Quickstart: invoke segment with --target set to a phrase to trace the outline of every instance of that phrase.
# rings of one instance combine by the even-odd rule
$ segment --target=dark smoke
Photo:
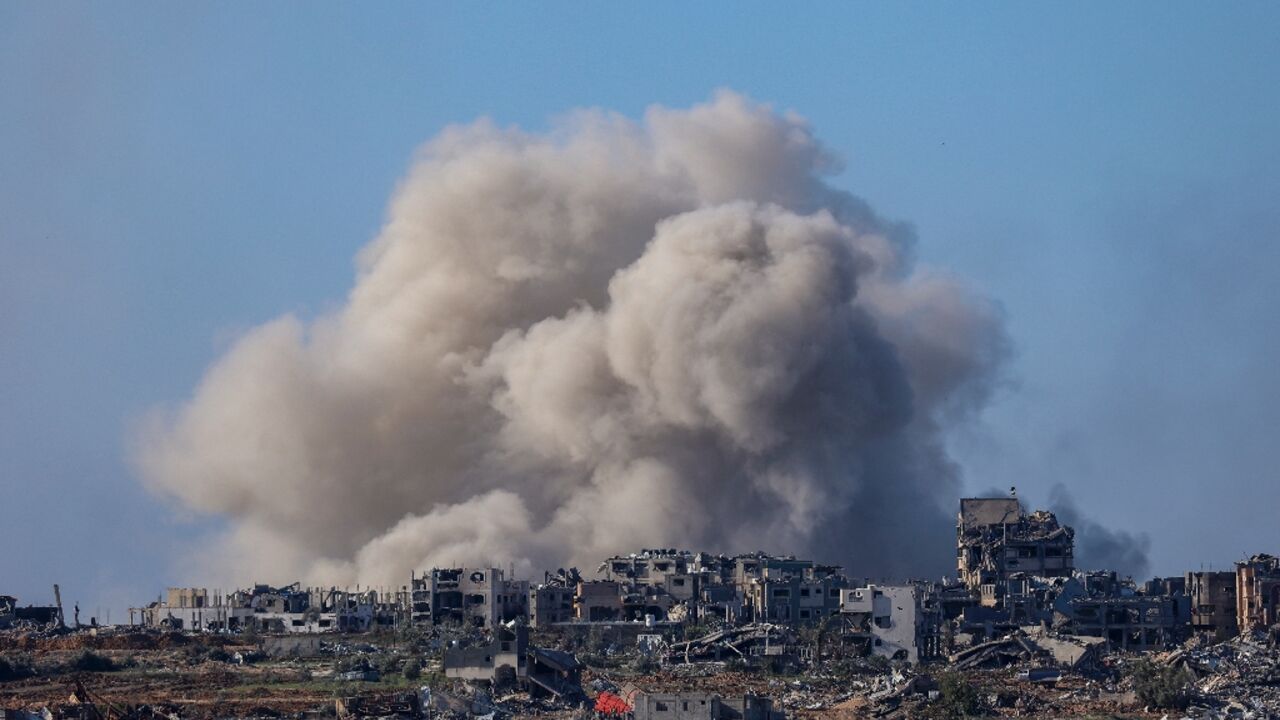
[[[1149,578],[1150,565],[1148,554],[1150,547],[1150,540],[1147,534],[1108,529],[1082,515],[1064,484],[1058,483],[1053,486],[1050,493],[1050,508],[1061,522],[1075,528],[1076,558],[1076,568],[1114,570],[1123,575],[1127,575],[1139,580]]]

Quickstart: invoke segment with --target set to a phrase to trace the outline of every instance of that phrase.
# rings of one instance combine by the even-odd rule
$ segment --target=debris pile
[[[672,644],[665,655],[666,662],[673,664],[737,659],[744,661],[755,658],[784,656],[794,651],[796,634],[793,628],[766,623],[753,623],[738,627],[724,628],[695,639]]]
[[[1183,669],[1192,680],[1195,708],[1205,716],[1224,717],[1269,718],[1280,717],[1280,649],[1261,632],[1254,632],[1219,644],[1200,646],[1194,643],[1156,657],[1157,662]]]
[[[990,668],[1038,662],[1053,666],[1078,670],[1084,669],[1097,661],[1104,642],[1099,638],[1072,636],[1055,636],[1046,632],[1033,630],[1031,633],[1016,631],[996,640],[978,644],[962,650],[950,656],[949,661],[952,669]]]

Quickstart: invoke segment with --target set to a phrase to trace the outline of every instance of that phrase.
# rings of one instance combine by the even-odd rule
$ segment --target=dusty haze
[[[913,265],[910,228],[882,220],[862,201],[822,182],[838,165],[801,118],[723,91],[689,110],[654,107],[638,122],[602,110],[572,113],[543,135],[498,127],[486,120],[447,129],[423,147],[393,198],[381,233],[360,252],[354,286],[338,310],[311,320],[287,315],[249,331],[213,364],[188,403],[155,411],[138,437],[137,463],[148,485],[186,509],[224,516],[230,529],[193,572],[206,580],[403,584],[411,571],[443,564],[514,564],[522,573],[572,563],[592,568],[603,556],[654,546],[804,553],[873,576],[939,574],[949,571],[959,477],[944,448],[943,431],[983,405],[1006,349],[1000,313],[992,303],[948,273]]]

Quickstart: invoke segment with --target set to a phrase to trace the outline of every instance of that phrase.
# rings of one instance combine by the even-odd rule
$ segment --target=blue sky
[[[918,228],[920,261],[959,272],[1002,303],[1015,347],[1004,386],[980,422],[955,432],[952,445],[972,491],[1015,485],[1035,502],[1062,481],[1085,511],[1105,523],[1148,533],[1156,572],[1173,573],[1280,547],[1275,521],[1280,495],[1272,449],[1280,430],[1275,360],[1280,344],[1280,134],[1280,7],[1272,3],[1008,3],[616,4],[52,3],[0,4],[0,488],[12,550],[0,555],[0,592],[42,602],[58,581],[84,611],[144,602],[175,576],[172,551],[212,521],[181,516],[142,490],[126,459],[131,426],[148,407],[186,398],[206,367],[239,331],[288,311],[312,316],[341,301],[351,282],[354,254],[379,228],[386,202],[417,146],[445,126],[482,116],[535,129],[575,106],[601,106],[637,117],[651,103],[686,107],[724,86],[803,114],[848,167],[832,181]]]

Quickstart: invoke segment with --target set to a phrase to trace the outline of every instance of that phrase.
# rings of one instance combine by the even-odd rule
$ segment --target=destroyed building
[[[602,580],[598,581],[579,581],[574,598],[574,618],[578,621],[594,622],[622,620],[623,605],[622,600],[622,584],[612,580]]]
[[[608,558],[598,568],[604,579],[586,581],[574,570],[548,574],[542,583],[530,589],[531,622],[538,626],[561,622],[695,622],[708,617],[729,622],[817,622],[839,611],[839,589],[849,585],[837,567],[788,556],[774,556],[760,552],[730,557],[672,549],[647,549],[640,552]],[[572,585],[576,589],[571,598],[565,589]]]
[[[495,683],[504,682],[504,674],[511,683],[527,675],[528,629],[521,627],[508,628],[500,625],[494,631],[492,639],[488,644],[471,647],[452,647],[444,650],[443,665],[446,676],[465,680]]]
[[[963,644],[973,641],[990,640],[1022,627],[1051,624],[1057,626],[1069,621],[1071,614],[1070,600],[1085,595],[1084,583],[1078,578],[1046,578],[1018,574],[1010,577],[1006,585],[1007,591],[1001,602],[993,606],[980,604],[976,593],[968,592],[968,603],[958,594],[958,586],[943,587],[939,593],[944,599],[944,617],[953,622],[955,640]]]
[[[1236,573],[1229,571],[1186,572],[1185,583],[1191,607],[1191,619],[1192,631],[1198,635],[1206,635],[1216,642],[1227,640],[1238,635],[1238,626],[1236,618]]]
[[[970,591],[971,605],[951,598],[944,606],[955,614],[955,639],[961,642],[989,641],[1026,626],[1049,626],[1077,636],[1098,638],[1114,649],[1143,650],[1162,648],[1183,641],[1191,632],[1193,601],[1187,591],[1193,585],[1191,577],[1154,578],[1138,589],[1131,579],[1121,578],[1113,571],[1079,571],[1074,568],[1074,531],[1047,511],[1026,512],[1017,498],[962,498],[957,527],[957,560],[962,584]]]
[[[236,607],[217,593],[211,596],[206,588],[167,588],[165,600],[160,599],[141,608],[130,608],[131,624],[136,616],[140,624],[149,627],[177,630],[212,631],[240,629],[247,618],[253,614],[252,608],[246,605]]]
[[[631,713],[634,720],[772,720],[783,715],[775,710],[769,698],[754,695],[722,696],[718,693],[688,691],[675,693],[649,692],[640,691],[633,694]]]
[[[961,639],[989,640],[1020,626],[1048,623],[1070,614],[1066,603],[1072,597],[1086,594],[1084,582],[1074,579],[1074,530],[1059,524],[1053,513],[1038,511],[1028,514],[1016,497],[998,498],[962,498],[957,523],[957,562],[960,586],[939,588],[944,619],[955,621],[956,636]]]
[[[697,555],[692,552],[674,549],[644,549],[640,553],[623,556],[616,556],[606,559],[601,565],[598,571],[606,573],[606,579],[632,582],[650,585],[675,588],[683,587],[685,583],[672,584],[671,579],[687,579],[701,570]]]
[[[529,643],[529,628],[514,623],[495,627],[490,643],[472,647],[454,647],[444,650],[443,669],[447,677],[486,683],[496,686],[519,686],[528,691],[533,698],[547,696],[562,699],[575,699],[581,696],[581,665],[572,654],[552,649],[536,647]]]
[[[839,590],[839,612],[855,621],[856,626],[867,635],[871,654],[915,664],[924,659],[935,657],[942,652],[941,635],[942,615],[936,592],[929,583],[915,583],[910,585],[892,586],[868,585],[864,587]]]
[[[545,572],[543,582],[530,588],[528,603],[528,619],[531,626],[537,628],[544,628],[559,623],[572,621],[575,616],[575,598],[581,577],[576,568],[571,568],[567,571],[561,568],[554,574]]]
[[[4,595],[0,595],[0,629],[4,629],[19,625],[35,626],[40,627],[63,624],[62,612],[59,606],[37,606],[33,605],[19,606],[18,597]]]
[[[433,624],[452,622],[483,628],[519,619],[535,627],[588,623],[641,623],[696,622],[706,617],[729,622],[819,622],[839,611],[839,590],[849,584],[837,567],[795,558],[756,553],[731,557],[671,549],[659,549],[608,558],[599,566],[600,579],[586,579],[574,568],[545,573],[540,584],[505,579],[500,568],[436,568],[411,577],[408,614],[410,622]]]
[[[452,622],[480,628],[488,628],[500,623],[528,616],[529,582],[505,579],[500,568],[436,568],[421,574],[411,576],[412,621],[416,623],[438,624]]]
[[[665,584],[608,579],[602,580],[584,580],[575,568],[544,574],[544,581],[529,590],[529,623],[536,628],[568,623],[605,623],[665,620],[669,612],[680,601],[665,591]]]
[[[298,583],[285,586],[257,585],[227,593],[200,588],[168,588],[166,597],[139,608],[130,608],[130,622],[158,629],[219,632],[248,630],[271,633],[363,632],[390,626],[396,624],[401,602],[395,595],[372,590],[353,592],[336,588],[304,588]]]
[[[797,561],[792,558],[783,559],[765,557],[756,559],[759,564],[753,575],[744,575],[743,592],[746,601],[744,611],[746,617],[753,621],[808,624],[818,623],[838,612],[841,606],[840,591],[849,585],[848,579],[834,566],[819,565],[811,561]]]
[[[1267,554],[1258,554],[1236,564],[1236,616],[1240,632],[1265,629],[1280,623],[1280,558]]]
[[[647,615],[662,620],[678,605],[682,619],[695,620],[699,617],[709,590],[732,584],[733,562],[727,557],[675,549],[645,549],[637,553],[607,558],[598,569],[607,582],[616,582],[624,599],[623,618],[641,620]],[[726,612],[719,602],[712,601],[712,611],[719,617]],[[735,617],[741,606],[740,602],[728,613]]]
[[[1112,649],[1144,651],[1163,648],[1183,641],[1190,630],[1190,599],[1180,593],[1170,595],[1121,594],[1079,597],[1072,599],[1069,629],[1073,635],[1103,638]]]
[[[965,498],[961,500],[957,526],[957,562],[960,579],[972,591],[978,594],[982,605],[993,607],[1000,605],[1006,593],[1008,580],[1016,573],[1044,577],[1070,577],[1074,568],[1074,532],[1070,527],[1062,526],[1052,512],[1038,511],[1027,514],[1016,497],[1004,498]]]
[[[627,619],[641,620],[648,616],[664,618],[675,605],[696,606],[702,586],[719,584],[719,578],[705,569],[699,561],[706,555],[672,549],[657,550],[644,550],[640,553],[609,558],[602,563],[599,570],[605,573],[606,582],[617,582],[623,597],[622,616]]]
[[[779,670],[799,660],[802,649],[799,645],[796,630],[790,626],[765,623],[750,623],[721,629],[693,639],[672,643],[665,654],[665,661],[669,664],[686,664],[699,662],[737,660],[752,664],[767,665]]]

